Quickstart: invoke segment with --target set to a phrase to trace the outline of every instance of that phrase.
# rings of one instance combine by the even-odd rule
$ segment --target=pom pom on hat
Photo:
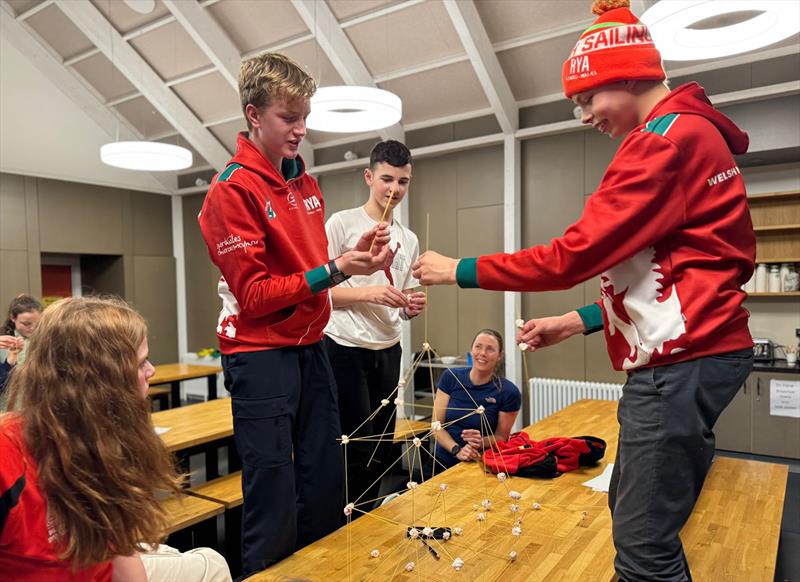
[[[595,0],[591,9],[592,13],[599,16],[608,11],[618,8],[630,8],[630,0]]]
[[[613,83],[628,80],[662,80],[666,78],[660,55],[647,28],[629,9],[630,0],[596,0],[591,8],[598,17],[593,24],[583,32],[562,68],[562,80],[565,96],[571,98],[577,94]]]

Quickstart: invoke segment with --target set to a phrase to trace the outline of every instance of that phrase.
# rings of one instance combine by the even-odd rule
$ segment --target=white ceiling
[[[514,125],[518,107],[561,99],[560,66],[578,35],[594,18],[589,11],[591,0],[157,0],[151,14],[138,14],[122,0],[0,0],[0,8],[66,71],[86,86],[91,107],[101,105],[142,138],[188,143],[196,153],[195,168],[221,166],[234,148],[236,133],[243,128],[235,81],[239,59],[266,50],[280,51],[301,63],[324,87],[367,75],[366,82],[397,93],[403,100],[404,115],[399,130],[437,124],[454,116],[495,112],[502,128],[504,118]],[[343,140],[341,134],[309,132],[308,140],[315,148]],[[798,35],[781,45],[797,46]],[[638,0],[643,7],[653,0]]]

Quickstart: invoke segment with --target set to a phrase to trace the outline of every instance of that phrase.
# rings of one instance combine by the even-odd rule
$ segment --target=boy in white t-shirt
[[[338,388],[341,427],[344,434],[352,434],[375,410],[380,411],[358,430],[357,436],[368,436],[394,432],[394,405],[381,407],[381,400],[389,397],[399,381],[401,354],[401,319],[410,319],[423,311],[426,304],[426,293],[411,291],[420,284],[411,276],[411,266],[419,255],[419,244],[416,235],[392,216],[393,210],[407,194],[412,172],[412,159],[409,149],[399,141],[389,140],[376,144],[371,153],[369,167],[364,170],[365,181],[370,191],[369,200],[362,206],[333,214],[326,223],[330,256],[337,256],[354,247],[362,233],[383,220],[390,225],[389,252],[393,260],[388,267],[369,276],[354,276],[331,290],[333,310],[325,332],[325,343]],[[348,502],[355,502],[357,510],[369,511],[379,493],[380,477],[390,464],[391,438],[379,442],[351,442],[347,449],[348,481]]]

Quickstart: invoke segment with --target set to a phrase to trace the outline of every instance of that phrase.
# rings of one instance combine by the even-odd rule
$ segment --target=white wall
[[[0,171],[5,172],[154,192],[168,193],[166,188],[148,173],[115,169],[102,163],[99,158],[99,146],[112,140],[116,127],[101,128],[32,64],[30,60],[0,35]]]

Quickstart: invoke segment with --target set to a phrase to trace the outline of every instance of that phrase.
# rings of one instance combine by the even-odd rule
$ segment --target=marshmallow
[[[518,500],[522,498],[522,497],[521,493],[512,490],[512,491],[509,492],[509,497],[515,500]]]
[[[504,482],[507,478],[507,477],[506,473],[502,472],[501,472],[497,474],[497,478],[500,482]]]
[[[464,562],[460,557],[456,557],[452,564],[452,566],[456,571],[460,571],[462,568],[464,564]]]
[[[410,562],[408,562],[405,567],[405,570],[409,572],[413,571],[415,567],[415,563],[412,561]]]
[[[509,560],[513,562],[514,561],[516,560],[517,556],[517,552],[515,551],[511,551],[509,554]]]
[[[380,556],[380,553],[378,549],[373,549],[370,553],[370,557],[372,558],[376,558]]]
[[[349,438],[348,436],[343,434],[342,436],[341,434],[341,440],[343,445],[346,444],[348,444],[350,439]]]
[[[351,516],[354,508],[354,503],[348,503],[344,508],[343,513],[344,511],[344,515],[349,516]]]

